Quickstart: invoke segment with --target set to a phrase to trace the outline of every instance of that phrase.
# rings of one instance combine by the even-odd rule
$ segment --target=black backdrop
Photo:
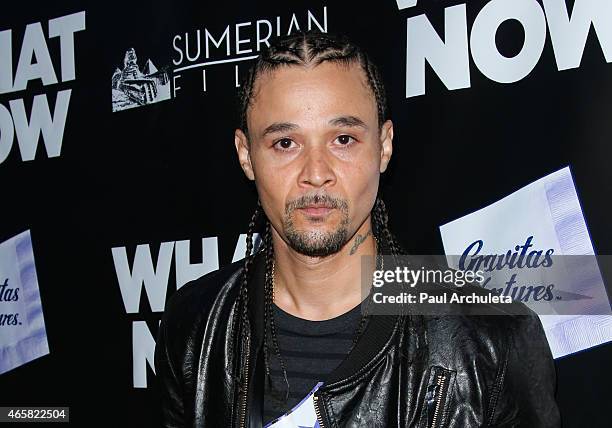
[[[0,31],[11,30],[13,49],[2,52],[1,62],[11,54],[15,72],[27,23],[40,22],[46,36],[50,19],[85,11],[86,29],[74,33],[75,80],[60,82],[60,39],[47,37],[47,45],[59,83],[44,86],[40,79],[30,80],[26,90],[0,93],[0,104],[9,110],[10,100],[22,99],[29,113],[35,95],[45,94],[52,109],[58,91],[72,89],[60,156],[48,157],[42,137],[34,160],[22,161],[16,137],[10,152],[0,166],[2,189],[0,242],[29,228],[31,232],[50,353],[0,376],[0,405],[70,405],[72,423],[78,426],[95,426],[112,422],[122,426],[157,426],[159,414],[153,371],[143,356],[148,334],[135,338],[133,332],[143,324],[154,339],[162,312],[152,307],[148,291],[143,286],[137,312],[127,314],[112,249],[122,248],[131,268],[139,245],[148,245],[154,265],[163,246],[178,251],[176,241],[190,241],[189,260],[193,264],[214,260],[215,253],[202,250],[202,238],[217,237],[219,266],[231,262],[240,236],[245,233],[257,196],[239,168],[233,144],[235,69],[244,74],[250,60],[216,64],[179,71],[175,69],[198,63],[256,55],[255,21],[266,19],[287,33],[293,13],[301,29],[306,28],[308,11],[329,31],[346,33],[372,53],[385,78],[395,132],[393,161],[385,178],[383,194],[390,208],[392,227],[408,249],[421,254],[443,253],[438,226],[498,200],[527,183],[570,164],[596,253],[611,254],[612,228],[609,221],[612,190],[612,120],[612,69],[601,50],[602,37],[591,27],[579,68],[558,71],[549,33],[537,66],[524,78],[512,84],[497,83],[481,73],[470,56],[470,88],[449,90],[430,65],[426,66],[426,95],[406,98],[407,18],[424,14],[443,38],[445,7],[466,4],[468,30],[487,1],[421,1],[416,6],[402,9],[392,0],[359,3],[347,1],[239,2],[224,4],[217,2],[78,2],[64,0],[37,4],[14,2],[1,6]],[[612,346],[607,344],[556,360],[559,402],[565,427],[607,426],[606,405],[610,399]],[[170,99],[113,113],[110,80],[130,47],[135,49],[141,71],[149,58],[180,90]],[[204,58],[204,43],[198,60],[173,64],[180,57],[172,42],[176,35],[189,39],[194,56],[197,29],[203,43],[206,28],[217,40],[229,25],[231,53],[211,45],[210,59]],[[520,52],[526,33],[516,20],[501,24],[496,34],[497,48],[509,58]],[[236,23],[246,23],[242,35],[252,40],[240,46],[252,53],[238,54],[234,43]],[[172,259],[164,286],[169,297],[176,288],[177,261]],[[139,361],[138,379],[149,387],[135,387],[134,363]],[[586,0],[566,1],[569,10]],[[202,69],[206,69],[206,93],[202,88]]]

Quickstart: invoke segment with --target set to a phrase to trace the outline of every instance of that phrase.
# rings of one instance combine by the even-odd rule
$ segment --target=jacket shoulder
[[[499,361],[517,341],[525,340],[530,341],[528,335],[537,331],[537,336],[530,336],[533,340],[541,343],[543,332],[541,321],[535,312],[522,302],[514,301],[509,303],[486,305],[484,311],[476,305],[468,305],[468,309],[463,313],[439,316],[426,316],[428,334],[433,339],[430,345],[442,355],[454,356],[455,359],[460,355],[473,357],[475,352],[480,357]],[[469,285],[465,287],[466,293],[484,297],[497,295],[496,293],[476,285]],[[451,341],[441,339],[450,335],[454,339]]]
[[[158,330],[154,358],[156,377],[160,386],[163,422],[164,426],[171,427],[187,426],[194,411],[194,400],[196,364],[200,354],[198,350],[202,335],[202,331],[206,326],[211,310],[219,299],[224,298],[231,302],[234,293],[239,287],[243,260],[239,260],[191,281],[180,288],[169,298]]]
[[[506,426],[559,427],[559,410],[554,398],[556,381],[554,362],[540,318],[522,302],[515,302],[516,309],[522,306],[522,312],[502,315],[449,315],[429,318],[426,322],[428,341],[434,365],[440,365],[457,373],[455,388],[461,391],[458,395],[463,396],[470,393],[475,382],[482,393],[480,400],[482,422],[488,426]]]
[[[228,292],[237,287],[241,276],[244,258],[214,271],[210,272],[199,278],[192,280],[174,292],[168,300],[166,304],[163,320],[166,324],[173,325],[188,321],[193,318],[196,314],[201,316],[208,311],[220,293]]]

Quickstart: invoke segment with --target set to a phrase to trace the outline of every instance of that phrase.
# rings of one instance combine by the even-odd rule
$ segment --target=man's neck
[[[298,253],[288,246],[273,229],[273,241],[275,257],[275,304],[284,311],[300,318],[311,320],[324,320],[333,318],[345,313],[359,304],[363,299],[361,288],[361,255],[375,255],[376,247],[371,228],[371,221],[369,217],[338,253],[323,257],[309,257]]]

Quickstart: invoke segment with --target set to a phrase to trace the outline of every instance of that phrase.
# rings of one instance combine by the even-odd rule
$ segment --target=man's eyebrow
[[[262,134],[262,138],[270,134],[276,133],[280,133],[284,132],[293,131],[299,128],[299,126],[293,123],[287,122],[275,122],[264,129]]]
[[[330,125],[342,127],[360,127],[367,131],[368,127],[364,121],[355,116],[349,116],[343,116],[337,117],[329,121]]]
[[[346,116],[340,116],[330,120],[329,124],[333,126],[346,127],[360,127],[367,131],[368,127],[364,121],[355,116],[348,115]],[[294,131],[300,127],[297,124],[289,122],[275,122],[265,128],[262,134],[262,138],[270,134]]]

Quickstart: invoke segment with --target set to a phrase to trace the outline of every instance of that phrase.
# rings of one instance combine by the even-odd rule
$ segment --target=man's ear
[[[250,149],[248,139],[247,137],[241,129],[235,129],[235,145],[240,165],[249,180],[254,180],[254,173],[251,161],[250,154]]]
[[[387,168],[389,162],[391,158],[393,149],[392,143],[393,137],[393,124],[391,120],[388,120],[383,123],[381,130],[381,134],[380,139],[381,143],[380,164],[380,173],[383,173]]]

